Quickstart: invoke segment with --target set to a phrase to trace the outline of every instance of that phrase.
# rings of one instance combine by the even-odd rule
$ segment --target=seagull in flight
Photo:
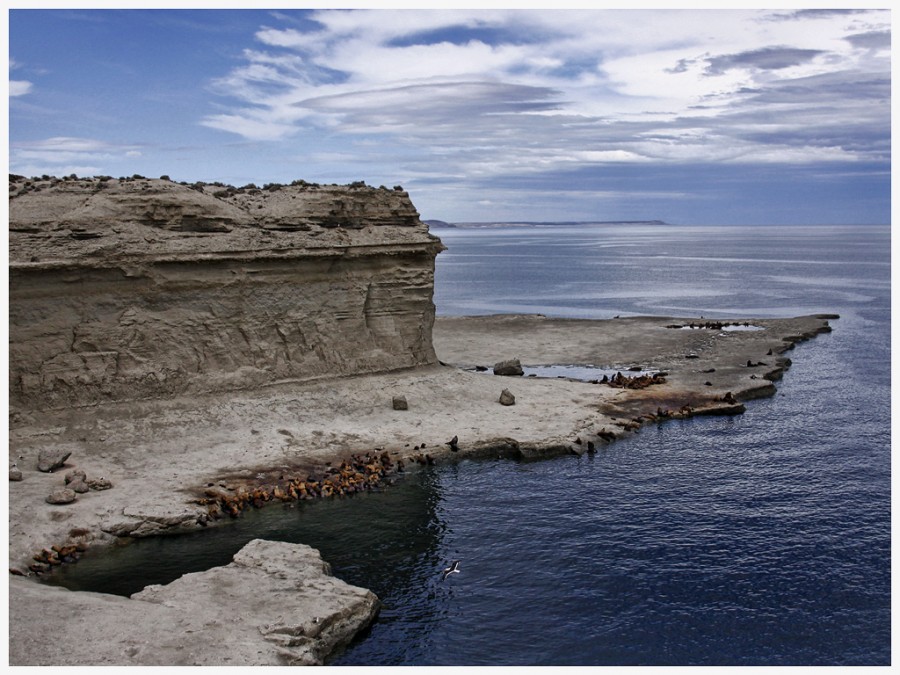
[[[445,568],[442,573],[441,581],[444,581],[450,574],[459,573],[459,566],[460,560],[454,560],[449,567]]]

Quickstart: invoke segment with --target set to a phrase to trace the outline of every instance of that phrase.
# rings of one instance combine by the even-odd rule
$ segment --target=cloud
[[[801,49],[786,47],[768,47],[761,49],[734,54],[729,54],[708,58],[707,63],[706,73],[710,75],[720,75],[731,69],[746,68],[764,70],[779,70],[804,64],[825,53],[821,50]]]
[[[569,172],[574,168],[704,161],[778,163],[883,161],[889,142],[890,82],[890,12],[726,10],[692,11],[344,10],[312,12],[300,22],[280,13],[270,15],[277,24],[258,28],[255,48],[243,51],[244,62],[210,84],[221,110],[206,116],[201,124],[255,141],[290,142],[301,135],[340,144],[352,138],[379,141],[353,147],[360,166],[387,160],[425,181],[427,177],[477,176],[481,178]],[[342,146],[338,154],[321,151],[313,156],[351,163]]]
[[[9,80],[9,97],[16,97],[24,95],[30,92],[33,86],[33,85],[30,81],[22,80]],[[11,71],[22,66],[11,57],[9,60],[9,70]]]
[[[857,34],[847,35],[844,39],[851,43],[855,47],[876,50],[882,49],[889,50],[891,46],[891,36],[890,31],[871,31]]]
[[[15,97],[24,95],[30,92],[33,86],[32,82],[26,81],[21,81],[9,80],[9,96]]]
[[[10,171],[24,175],[67,175],[74,173],[81,175],[88,175],[103,172],[103,167],[127,157],[131,158],[142,155],[133,145],[121,145],[95,139],[61,136],[35,141],[12,143],[10,149]]]

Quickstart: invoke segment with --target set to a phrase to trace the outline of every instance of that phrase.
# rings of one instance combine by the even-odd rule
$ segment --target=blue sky
[[[664,220],[675,223],[887,223],[890,219],[890,12],[886,10],[403,10],[73,9],[9,10],[9,171],[26,175],[169,175],[176,180],[221,181],[232,184],[307,181],[405,186],[423,217],[457,221],[522,220]]]

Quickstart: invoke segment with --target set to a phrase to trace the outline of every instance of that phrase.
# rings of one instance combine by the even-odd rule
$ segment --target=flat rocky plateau
[[[758,330],[729,330],[701,318],[635,317],[599,321],[552,319],[537,315],[437,318],[432,338],[440,364],[382,373],[275,384],[254,389],[14,413],[10,422],[10,459],[22,473],[22,480],[9,483],[10,665],[228,665],[318,663],[375,618],[378,600],[368,591],[350,586],[331,576],[317,552],[305,546],[255,540],[239,552],[230,565],[182,577],[168,586],[150,586],[130,599],[95,593],[77,593],[37,583],[33,569],[51,566],[34,558],[58,548],[107,545],[121,538],[148,536],[230,524],[224,512],[249,493],[260,505],[304,482],[303,492],[326,479],[327,471],[368,452],[380,457],[379,471],[393,478],[400,462],[411,472],[423,464],[473,457],[534,457],[587,452],[647,425],[696,414],[740,414],[746,400],[773,394],[795,344],[831,329],[826,315],[783,319],[740,318]],[[524,365],[578,364],[613,368],[628,376],[632,367],[661,373],[653,382],[626,381],[623,385],[491,374],[493,364],[516,357]],[[106,478],[113,487],[83,492],[71,504],[47,504],[47,495],[64,487],[64,475],[78,468],[91,480]],[[40,451],[71,452],[64,466],[48,473],[36,469]],[[498,402],[505,388],[515,396],[514,406]],[[393,398],[404,396],[408,409],[395,409]],[[456,451],[446,443],[457,435]]]

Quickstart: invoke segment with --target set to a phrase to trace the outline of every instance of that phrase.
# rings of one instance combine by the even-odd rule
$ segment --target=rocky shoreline
[[[771,395],[790,360],[783,354],[798,342],[831,330],[828,316],[770,319],[737,318],[728,323],[694,318],[631,317],[592,321],[513,316],[434,318],[434,261],[444,247],[423,222],[403,188],[306,183],[233,186],[141,177],[10,177],[9,283],[9,549],[10,661],[11,665],[259,665],[320,663],[372,621],[379,609],[376,596],[335,579],[316,551],[304,546],[254,540],[235,555],[232,563],[145,589],[129,598],[69,591],[35,582],[57,567],[75,563],[87,549],[228,524],[245,510],[301,500],[350,498],[427,465],[469,457],[533,458],[591,451],[650,424],[702,414],[740,414],[746,400]],[[523,377],[522,366],[555,365],[608,367],[610,374],[588,381]]]
[[[424,465],[467,457],[535,457],[588,452],[647,425],[699,414],[740,414],[746,400],[774,394],[776,382],[791,364],[785,353],[800,342],[831,330],[827,315],[785,319],[741,319],[749,330],[729,332],[700,318],[634,317],[601,321],[555,319],[539,316],[443,317],[435,321],[434,346],[441,363],[402,370],[176,398],[143,399],[13,414],[10,425],[10,453],[23,479],[10,482],[10,662],[15,665],[318,663],[374,619],[378,600],[327,575],[316,553],[271,542],[253,542],[253,553],[242,550],[231,564],[126,598],[71,592],[34,583],[35,572],[63,563],[61,554],[124,540],[226,524],[242,510],[295,499],[341,498]],[[473,373],[511,357],[527,365],[576,364],[616,368],[621,376],[605,383]],[[208,624],[211,587],[222,583],[219,576],[243,575],[238,585],[254,598],[253,611],[226,612],[234,625]],[[47,495],[65,486],[65,474],[83,483],[102,477],[111,488],[81,492],[69,504],[48,504]],[[187,606],[197,621],[183,631],[165,632],[165,614],[184,616]],[[322,590],[300,597],[286,611],[277,596],[286,586]],[[48,472],[36,470],[40,453],[69,453],[62,466]],[[636,368],[656,372],[639,386],[629,371]],[[513,396],[513,403],[499,401],[504,389]],[[147,625],[133,617],[158,615]],[[268,631],[280,614],[284,623]]]

